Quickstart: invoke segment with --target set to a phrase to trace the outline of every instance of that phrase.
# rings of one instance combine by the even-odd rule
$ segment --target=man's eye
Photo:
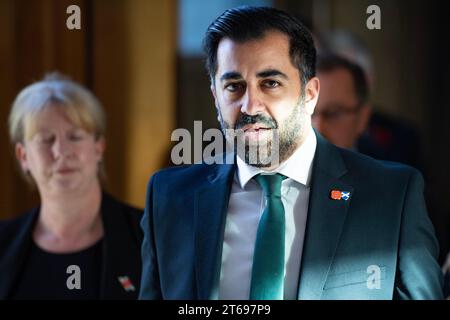
[[[243,87],[242,84],[238,83],[230,83],[225,86],[225,89],[230,92],[235,92],[239,90]]]
[[[265,87],[270,88],[276,88],[280,86],[280,83],[278,81],[272,80],[267,80],[263,83]]]

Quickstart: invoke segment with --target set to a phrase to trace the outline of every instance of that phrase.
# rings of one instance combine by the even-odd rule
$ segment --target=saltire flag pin
[[[119,276],[118,279],[122,286],[127,292],[131,291],[135,291],[135,288],[133,284],[128,276]]]
[[[330,195],[331,199],[336,200],[343,200],[345,201],[349,200],[351,193],[348,191],[332,190]]]

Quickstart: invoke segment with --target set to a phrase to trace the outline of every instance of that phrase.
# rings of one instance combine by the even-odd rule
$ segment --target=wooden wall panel
[[[11,1],[0,1],[0,31],[1,29],[0,43],[0,134],[0,218],[12,215],[14,208],[13,201],[12,201],[15,185],[13,160],[9,143],[7,127],[7,120],[9,107],[14,95],[15,85],[15,74],[14,70],[15,60],[13,49],[15,41],[14,34],[14,3]]]
[[[116,0],[1,0],[0,5],[0,145],[0,219],[15,216],[37,204],[39,199],[20,178],[8,141],[6,120],[14,97],[25,86],[41,78],[46,72],[59,70],[93,90],[104,106],[107,116],[107,149],[105,160],[108,178],[106,187],[112,194],[137,206],[143,206],[146,185],[149,175],[160,167],[166,151],[165,147],[170,141],[170,134],[174,121],[174,69],[176,41],[176,1]],[[66,7],[73,4],[81,7],[82,30],[67,30],[66,25]]]
[[[126,14],[125,16],[126,2],[117,0],[96,0],[92,6],[92,14],[93,18],[91,31],[92,37],[92,72],[92,88],[104,107],[107,119],[107,126],[105,162],[107,175],[106,189],[116,196],[121,197],[125,194],[125,167],[126,155],[124,151],[127,137],[126,125],[127,110],[132,107],[127,104],[128,89],[126,72],[128,56],[125,42]]]
[[[126,148],[127,162],[126,199],[132,203],[140,206],[144,205],[147,184],[150,174],[157,170],[167,157],[171,133],[175,123],[175,87],[176,15],[175,1],[141,0],[127,1],[127,13],[128,23],[127,35],[130,60],[127,60],[129,105],[123,106],[127,113],[127,144]]]

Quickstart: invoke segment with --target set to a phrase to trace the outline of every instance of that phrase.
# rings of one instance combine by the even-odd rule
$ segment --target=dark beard
[[[304,110],[303,95],[302,95],[294,109],[288,118],[283,124],[284,131],[280,133],[278,121],[269,116],[264,114],[250,115],[240,113],[235,125],[234,130],[242,131],[243,127],[248,124],[258,124],[265,128],[272,129],[272,140],[267,141],[264,145],[258,146],[251,146],[247,140],[242,136],[234,135],[233,140],[233,151],[249,165],[260,168],[276,167],[281,163],[288,159],[295,151],[299,146],[302,139],[302,132],[304,128],[304,119],[307,115]],[[228,123],[224,121],[220,113],[219,113],[222,129],[226,137],[228,137],[225,131],[230,129],[231,127]],[[239,150],[238,149],[244,140],[244,147]]]

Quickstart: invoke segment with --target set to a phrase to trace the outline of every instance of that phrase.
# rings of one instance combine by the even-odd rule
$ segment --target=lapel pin
[[[330,196],[332,200],[342,200],[346,201],[349,200],[351,193],[348,191],[332,190]]]
[[[118,279],[125,291],[129,292],[130,291],[135,291],[135,288],[133,284],[128,276],[119,276]]]

